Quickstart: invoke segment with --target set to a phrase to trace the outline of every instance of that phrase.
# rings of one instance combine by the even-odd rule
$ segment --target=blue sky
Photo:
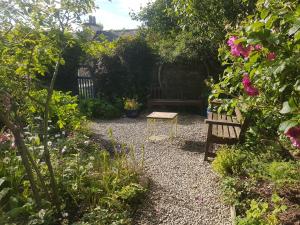
[[[124,29],[122,28],[130,29],[137,28],[140,24],[139,22],[131,20],[129,13],[132,10],[136,12],[139,11],[140,7],[145,5],[152,0],[113,0],[110,2],[107,0],[96,0],[96,4],[100,8],[95,11],[94,15],[96,16],[97,23],[99,23],[103,24],[104,28],[104,30],[117,29]]]

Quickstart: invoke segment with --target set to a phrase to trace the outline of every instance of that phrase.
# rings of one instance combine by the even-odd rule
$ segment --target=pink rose
[[[291,127],[285,134],[286,136],[290,138],[290,140],[292,143],[292,145],[298,148],[300,148],[300,126],[296,126],[298,127]]]
[[[267,60],[272,61],[274,61],[276,58],[276,53],[274,52],[269,52],[267,55]]]

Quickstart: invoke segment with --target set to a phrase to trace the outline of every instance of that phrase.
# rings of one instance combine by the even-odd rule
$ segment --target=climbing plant
[[[222,45],[218,52],[223,64],[226,68],[219,81],[212,86],[212,93],[211,98],[227,97],[229,99],[227,103],[223,105],[223,108],[229,108],[238,105],[242,107],[246,113],[253,118],[254,125],[250,131],[256,137],[271,137],[277,139],[283,134],[290,139],[292,145],[297,148],[300,148],[300,29],[300,6],[297,0],[292,0],[286,1],[280,0],[259,0],[257,3],[257,12],[252,16],[245,18],[238,27],[227,34],[227,43]]]

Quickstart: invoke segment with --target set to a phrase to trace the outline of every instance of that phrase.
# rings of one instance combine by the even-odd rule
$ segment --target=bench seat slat
[[[239,137],[241,132],[241,128],[239,127],[234,127],[234,132],[235,130],[236,137]],[[237,119],[233,117],[232,120],[233,118],[233,122],[238,122],[238,120]]]
[[[237,137],[233,126],[229,126],[228,129],[229,127],[229,132],[230,138],[236,138]],[[232,117],[233,116],[227,116],[227,120],[231,122],[233,122]]]
[[[225,125],[223,125],[223,135],[225,138],[229,138],[230,137],[229,134],[229,126]],[[226,117],[226,115],[224,114],[222,114],[221,119],[223,120],[227,120]]]
[[[219,137],[223,137],[223,125],[218,125],[218,135]],[[217,114],[217,120],[222,120],[222,114]]]
[[[218,125],[212,125],[212,135],[217,136],[218,136]],[[217,118],[217,114],[213,113],[212,114],[212,120],[217,120],[218,116]]]

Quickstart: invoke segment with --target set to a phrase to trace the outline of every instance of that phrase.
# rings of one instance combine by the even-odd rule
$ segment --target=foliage
[[[222,149],[218,150],[217,155],[215,159],[212,164],[213,169],[218,173],[223,176],[226,176],[239,175],[242,173],[244,173],[243,168],[244,170],[243,165],[249,156],[246,153],[239,149],[235,149],[227,147],[223,147]]]
[[[300,166],[299,162],[295,163],[296,162],[278,162],[274,161],[268,165],[266,169],[268,175],[272,182],[274,182],[281,185],[289,183],[293,183],[298,182],[300,185]]]
[[[106,41],[102,36],[99,40],[93,42],[84,48],[87,55],[87,63],[96,82],[96,91],[98,96],[112,100],[115,98],[122,98],[125,96],[131,97],[136,96],[143,101],[145,100],[150,84],[154,62],[154,55],[143,38],[138,36],[134,37],[129,36],[125,37],[121,37],[113,42]]]
[[[213,85],[212,97],[226,96],[231,98],[230,105],[233,106],[239,105],[246,113],[251,114],[254,119],[251,124],[257,140],[261,138],[274,139],[278,139],[277,129],[287,135],[296,148],[298,144],[299,132],[289,132],[289,129],[299,125],[299,102],[300,102],[298,86],[299,82],[299,48],[299,15],[300,9],[297,1],[292,0],[288,1],[267,1],[259,0],[257,3],[257,14],[246,18],[237,29],[228,34],[228,42],[229,47],[224,45],[220,48],[220,56],[222,60],[222,64],[227,67],[220,79],[219,83]]]
[[[140,104],[138,103],[136,99],[132,99],[126,98],[124,102],[124,109],[127,110],[136,110],[140,108]]]
[[[260,202],[262,201],[257,202],[256,200],[252,200],[250,204],[250,208],[246,213],[246,217],[244,218],[238,218],[237,221],[237,225],[276,225],[280,224],[278,218],[278,214],[286,210],[288,208],[284,205],[279,204],[284,199],[281,199],[278,195],[274,194],[272,197],[272,203],[274,204],[273,209],[270,206],[267,202]]]
[[[209,59],[215,59],[218,46],[223,40],[225,36],[225,30],[224,28],[227,23],[231,23],[235,24],[239,18],[245,15],[253,9],[253,1],[249,1],[249,4],[241,0],[238,1],[200,0],[195,1],[191,0],[186,1],[170,0],[157,0],[143,8],[139,14],[132,17],[143,22],[144,27],[142,31],[164,61],[169,62],[179,61],[186,62],[186,60],[198,62]]]
[[[92,99],[80,100],[80,109],[82,113],[90,118],[111,119],[116,118],[121,116],[122,112],[122,101],[119,99],[114,100],[113,102],[106,100],[102,98],[95,98],[97,99]]]
[[[141,164],[135,160],[134,152],[127,154],[127,148],[124,146],[119,150],[115,140],[111,140],[113,148],[111,153],[101,148],[102,143],[98,143],[91,140],[91,138],[84,133],[78,133],[76,132],[67,137],[61,136],[52,142],[51,146],[52,160],[55,171],[57,171],[57,181],[59,193],[63,200],[63,204],[62,210],[59,215],[54,215],[50,202],[44,201],[42,209],[36,211],[30,192],[30,186],[24,174],[24,168],[15,148],[11,147],[12,140],[8,141],[7,150],[1,149],[0,156],[0,197],[1,206],[0,213],[0,224],[57,224],[59,219],[62,224],[70,224],[77,221],[105,224],[109,225],[114,223],[119,224],[130,224],[132,213],[136,206],[142,199],[145,189],[139,183]],[[31,153],[36,152],[40,147],[29,143]],[[42,174],[47,176],[45,165],[40,167]],[[38,156],[38,154],[33,154],[33,156]],[[131,152],[134,149],[129,148]]]
[[[60,91],[54,91],[49,107],[49,112],[50,116],[49,118],[54,125],[56,129],[61,130],[70,131],[74,130],[78,130],[85,120],[85,118],[81,116],[78,107],[78,100],[76,96],[70,96],[70,92],[64,93]],[[34,118],[43,118],[43,108],[38,104],[34,101],[27,101],[29,112],[30,118],[28,118],[28,123],[30,120],[30,124],[34,124]],[[44,90],[32,92],[31,91],[30,96],[40,102],[46,98],[47,92]]]

